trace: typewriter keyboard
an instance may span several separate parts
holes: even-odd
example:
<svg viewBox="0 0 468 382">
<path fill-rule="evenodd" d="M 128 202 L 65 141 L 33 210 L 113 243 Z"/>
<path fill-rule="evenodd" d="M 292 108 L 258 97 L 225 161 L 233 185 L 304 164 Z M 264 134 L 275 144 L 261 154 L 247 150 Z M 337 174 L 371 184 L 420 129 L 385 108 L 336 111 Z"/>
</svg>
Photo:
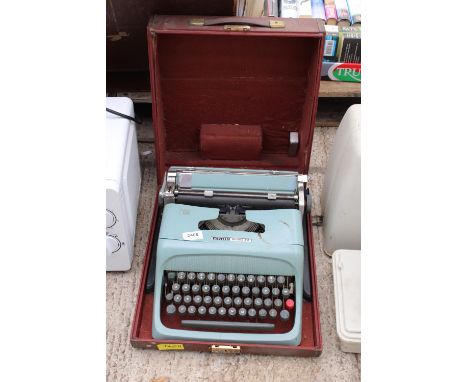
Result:
<svg viewBox="0 0 468 382">
<path fill-rule="evenodd" d="M 198 273 L 187 271 L 165 271 L 161 299 L 161 319 L 165 326 L 175 329 L 233 332 L 255 332 L 259 333 L 268 331 L 276 333 L 289 332 L 294 325 L 295 305 L 295 285 L 293 276 L 248 274 L 216 273 Z"/>
</svg>

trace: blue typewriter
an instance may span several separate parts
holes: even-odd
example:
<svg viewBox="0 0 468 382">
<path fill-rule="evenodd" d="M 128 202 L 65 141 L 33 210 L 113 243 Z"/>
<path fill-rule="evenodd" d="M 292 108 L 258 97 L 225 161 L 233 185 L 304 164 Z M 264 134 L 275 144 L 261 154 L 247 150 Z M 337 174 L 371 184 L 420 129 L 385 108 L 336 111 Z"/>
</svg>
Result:
<svg viewBox="0 0 468 382">
<path fill-rule="evenodd" d="M 310 208 L 310 196 L 307 189 L 307 177 L 288 171 L 276 171 L 212 168 L 171 167 L 167 172 L 159 194 L 159 203 L 163 211 L 160 223 L 154 270 L 154 297 L 152 335 L 157 339 L 292 345 L 299 345 L 301 341 L 302 304 L 304 285 L 310 284 L 305 247 L 303 216 Z"/>
</svg>

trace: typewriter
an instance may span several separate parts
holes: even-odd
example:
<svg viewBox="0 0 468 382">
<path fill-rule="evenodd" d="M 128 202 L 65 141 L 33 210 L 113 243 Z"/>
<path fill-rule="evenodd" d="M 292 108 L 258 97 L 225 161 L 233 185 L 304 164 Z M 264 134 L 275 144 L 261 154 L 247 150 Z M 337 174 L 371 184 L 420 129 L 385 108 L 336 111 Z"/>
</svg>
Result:
<svg viewBox="0 0 468 382">
<path fill-rule="evenodd" d="M 162 211 L 156 250 L 153 256 L 151 273 L 154 287 L 152 335 L 155 339 L 298 345 L 301 341 L 302 301 L 310 285 L 307 248 L 302 217 L 310 210 L 311 199 L 307 187 L 307 177 L 291 171 L 277 171 L 211 168 L 171 167 L 167 172 L 159 194 L 159 201 Z"/>
</svg>

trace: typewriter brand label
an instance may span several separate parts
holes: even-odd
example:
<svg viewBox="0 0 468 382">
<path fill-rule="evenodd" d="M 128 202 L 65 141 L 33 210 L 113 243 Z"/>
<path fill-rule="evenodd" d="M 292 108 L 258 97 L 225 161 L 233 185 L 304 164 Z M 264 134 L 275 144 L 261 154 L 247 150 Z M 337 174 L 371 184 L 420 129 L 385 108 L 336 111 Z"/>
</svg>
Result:
<svg viewBox="0 0 468 382">
<path fill-rule="evenodd" d="M 203 240 L 203 232 L 201 231 L 195 231 L 191 232 L 186 232 L 182 233 L 183 239 L 186 240 L 194 241 L 195 240 Z"/>
<path fill-rule="evenodd" d="M 225 237 L 212 237 L 212 240 L 223 241 L 240 242 L 244 243 L 248 243 L 252 242 L 252 239 L 248 238 L 243 238 Z"/>
<path fill-rule="evenodd" d="M 184 350 L 184 345 L 182 344 L 157 344 L 158 351 L 159 350 L 163 351 L 172 350 Z"/>
</svg>

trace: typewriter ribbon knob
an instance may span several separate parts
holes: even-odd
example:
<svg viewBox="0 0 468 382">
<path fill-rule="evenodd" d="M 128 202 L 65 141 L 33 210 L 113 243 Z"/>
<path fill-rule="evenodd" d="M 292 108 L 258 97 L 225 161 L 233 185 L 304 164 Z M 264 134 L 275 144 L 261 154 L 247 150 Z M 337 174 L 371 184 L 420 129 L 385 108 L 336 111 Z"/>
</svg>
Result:
<svg viewBox="0 0 468 382">
<path fill-rule="evenodd" d="M 107 254 L 111 254 L 116 252 L 120 249 L 121 245 L 121 243 L 119 239 L 117 237 L 108 235 L 106 237 L 106 250 Z"/>
</svg>

